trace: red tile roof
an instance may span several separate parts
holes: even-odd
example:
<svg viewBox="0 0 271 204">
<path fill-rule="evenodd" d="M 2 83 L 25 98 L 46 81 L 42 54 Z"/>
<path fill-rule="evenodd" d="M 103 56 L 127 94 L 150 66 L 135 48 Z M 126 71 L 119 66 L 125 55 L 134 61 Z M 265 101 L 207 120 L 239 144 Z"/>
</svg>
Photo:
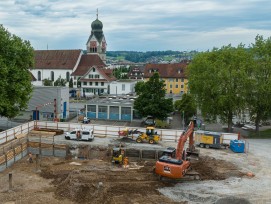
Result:
<svg viewBox="0 0 271 204">
<path fill-rule="evenodd" d="M 89 70 L 91 67 L 100 68 L 104 68 L 106 66 L 99 56 L 97 55 L 83 54 L 85 55 L 82 55 L 78 66 L 76 70 L 71 74 L 74 76 L 82 76 L 86 74 Z"/>
<path fill-rule="evenodd" d="M 117 79 L 113 76 L 113 70 L 111 69 L 99 69 L 100 73 L 104 76 L 104 78 L 108 80 L 109 81 L 113 81 Z"/>
<path fill-rule="evenodd" d="M 34 69 L 73 69 L 75 66 L 79 58 L 81 51 L 82 50 L 35 50 L 35 60 Z"/>
<path fill-rule="evenodd" d="M 186 62 L 180 62 L 182 63 L 166 64 L 146 64 L 145 67 L 144 74 L 144 78 L 150 78 L 153 74 L 155 71 L 159 72 L 160 77 L 163 78 L 186 78 L 185 71 L 187 67 L 188 63 Z"/>
</svg>

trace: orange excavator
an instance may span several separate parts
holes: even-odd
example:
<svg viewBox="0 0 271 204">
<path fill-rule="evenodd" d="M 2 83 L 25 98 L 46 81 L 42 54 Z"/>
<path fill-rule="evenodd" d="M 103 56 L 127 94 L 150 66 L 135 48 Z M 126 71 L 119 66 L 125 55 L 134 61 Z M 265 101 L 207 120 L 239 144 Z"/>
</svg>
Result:
<svg viewBox="0 0 271 204">
<path fill-rule="evenodd" d="M 198 179 L 199 175 L 195 172 L 190 175 L 188 175 L 188 170 L 190 170 L 191 166 L 190 157 L 198 157 L 199 153 L 199 151 L 195 149 L 193 136 L 194 130 L 195 121 L 191 121 L 188 127 L 181 135 L 179 139 L 177 149 L 171 147 L 165 150 L 162 155 L 156 163 L 155 170 L 154 170 L 156 174 L 158 174 L 160 178 L 165 177 L 175 179 L 183 178 L 185 175 L 192 176 L 194 177 L 192 178 Z M 189 138 L 189 146 L 186 151 L 185 149 L 184 151 L 184 146 L 188 138 Z"/>
</svg>

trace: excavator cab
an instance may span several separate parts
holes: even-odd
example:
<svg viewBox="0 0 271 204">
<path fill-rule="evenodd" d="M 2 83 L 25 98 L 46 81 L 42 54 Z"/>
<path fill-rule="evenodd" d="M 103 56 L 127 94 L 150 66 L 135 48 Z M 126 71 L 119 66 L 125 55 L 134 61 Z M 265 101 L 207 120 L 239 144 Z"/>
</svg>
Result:
<svg viewBox="0 0 271 204">
<path fill-rule="evenodd" d="M 160 137 L 155 130 L 155 128 L 153 127 L 147 127 L 146 130 L 147 131 L 141 134 L 137 137 L 136 142 L 140 143 L 144 141 L 142 140 L 145 140 L 151 144 L 157 143 L 160 139 Z"/>
<path fill-rule="evenodd" d="M 172 147 L 169 147 L 163 151 L 162 156 L 165 156 L 163 155 L 168 156 L 174 158 L 176 157 L 176 149 Z"/>
<path fill-rule="evenodd" d="M 114 149 L 113 147 L 112 158 L 112 163 L 118 164 L 122 164 L 123 162 L 124 150 L 120 149 L 122 148 L 115 147 Z"/>
</svg>

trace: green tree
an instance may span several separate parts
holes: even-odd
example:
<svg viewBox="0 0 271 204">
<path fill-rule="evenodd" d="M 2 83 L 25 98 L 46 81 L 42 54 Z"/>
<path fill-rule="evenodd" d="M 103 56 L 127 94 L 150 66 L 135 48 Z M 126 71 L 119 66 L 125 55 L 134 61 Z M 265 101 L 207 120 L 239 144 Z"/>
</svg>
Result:
<svg viewBox="0 0 271 204">
<path fill-rule="evenodd" d="M 189 84 L 190 92 L 194 95 L 200 109 L 204 118 L 213 121 L 218 117 L 220 118 L 222 122 L 227 123 L 229 131 L 232 131 L 232 117 L 241 113 L 245 108 L 246 103 L 245 96 L 245 91 L 247 80 L 246 68 L 252 65 L 252 58 L 249 52 L 244 47 L 244 45 L 240 44 L 236 48 L 231 46 L 232 45 L 224 46 L 220 49 L 214 48 L 213 51 L 201 53 L 195 56 L 192 62 L 188 67 Z"/>
<path fill-rule="evenodd" d="M 66 80 L 61 78 L 61 76 L 59 76 L 59 78 L 54 82 L 54 86 L 66 86 L 67 81 Z"/>
<path fill-rule="evenodd" d="M 15 35 L 10 33 L 0 24 L 0 80 L 0 115 L 4 117 L 12 118 L 19 114 L 20 111 L 26 109 L 30 98 L 32 90 L 31 79 L 31 75 L 29 71 L 29 68 L 33 67 L 34 61 L 34 51 L 29 41 L 24 41 L 19 37 Z"/>
<path fill-rule="evenodd" d="M 73 80 L 74 79 L 70 78 L 69 83 L 69 88 L 73 88 Z"/>
<path fill-rule="evenodd" d="M 52 81 L 48 79 L 44 79 L 43 81 L 43 85 L 46 86 L 53 86 L 53 82 Z"/>
<path fill-rule="evenodd" d="M 134 104 L 134 108 L 139 112 L 142 117 L 147 116 L 149 115 L 154 117 L 155 118 L 163 120 L 167 117 L 169 113 L 173 111 L 173 102 L 171 98 L 166 100 L 165 95 L 166 93 L 164 81 L 160 79 L 158 72 L 157 72 L 153 74 L 153 75 L 149 80 L 149 81 L 141 83 L 141 82 L 136 85 L 135 89 L 138 96 L 135 101 Z"/>
<path fill-rule="evenodd" d="M 192 116 L 196 115 L 197 111 L 196 103 L 192 95 L 190 94 L 184 94 L 183 93 L 182 98 L 183 99 L 175 101 L 174 106 L 175 110 L 177 110 L 183 114 L 184 114 L 185 125 L 186 124 L 187 124 Z"/>
<path fill-rule="evenodd" d="M 246 92 L 247 105 L 249 109 L 251 120 L 255 123 L 257 133 L 259 130 L 259 125 L 261 121 L 265 121 L 269 116 L 271 111 L 271 38 L 263 39 L 263 37 L 258 35 L 255 39 L 255 43 L 251 47 L 252 52 L 254 61 L 253 66 L 248 67 L 247 71 L 248 77 L 248 81 L 247 85 Z"/>
</svg>

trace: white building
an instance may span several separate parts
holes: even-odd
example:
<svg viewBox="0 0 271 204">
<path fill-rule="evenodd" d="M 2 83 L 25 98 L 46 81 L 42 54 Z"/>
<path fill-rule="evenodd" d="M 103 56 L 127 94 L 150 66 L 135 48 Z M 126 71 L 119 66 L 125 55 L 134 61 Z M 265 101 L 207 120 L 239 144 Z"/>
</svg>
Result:
<svg viewBox="0 0 271 204">
<path fill-rule="evenodd" d="M 110 89 L 109 93 L 112 94 L 116 95 L 121 94 L 125 94 L 134 93 L 135 91 L 135 84 L 138 82 L 134 80 L 125 79 L 127 80 L 124 79 L 122 80 L 112 81 L 110 85 Z"/>
</svg>

